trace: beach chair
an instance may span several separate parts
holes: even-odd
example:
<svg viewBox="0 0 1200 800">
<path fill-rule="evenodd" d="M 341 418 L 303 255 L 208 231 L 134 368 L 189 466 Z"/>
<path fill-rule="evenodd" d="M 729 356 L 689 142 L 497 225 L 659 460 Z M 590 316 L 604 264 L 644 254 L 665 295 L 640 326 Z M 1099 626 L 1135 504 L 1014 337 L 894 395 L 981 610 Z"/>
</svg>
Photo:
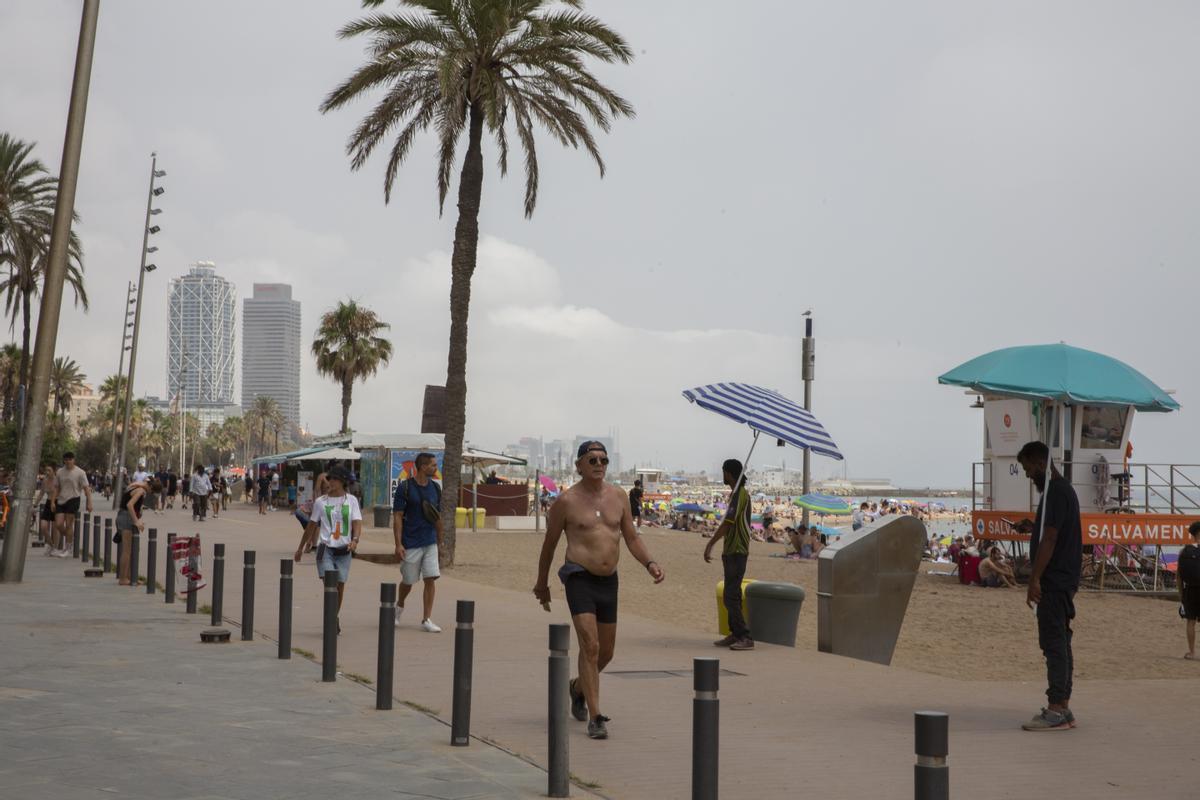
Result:
<svg viewBox="0 0 1200 800">
<path fill-rule="evenodd" d="M 959 558 L 959 579 L 961 584 L 968 585 L 981 584 L 982 580 L 980 574 L 979 566 L 982 560 L 982 556 L 975 556 L 963 554 Z"/>
</svg>

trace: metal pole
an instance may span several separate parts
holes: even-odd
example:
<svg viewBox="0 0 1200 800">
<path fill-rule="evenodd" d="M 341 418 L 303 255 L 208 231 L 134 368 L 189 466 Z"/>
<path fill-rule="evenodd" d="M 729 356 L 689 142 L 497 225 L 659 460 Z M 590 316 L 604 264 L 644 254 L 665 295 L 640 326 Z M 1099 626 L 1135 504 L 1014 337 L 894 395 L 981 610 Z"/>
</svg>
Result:
<svg viewBox="0 0 1200 800">
<path fill-rule="evenodd" d="M 223 612 L 223 594 L 225 547 L 224 543 L 214 543 L 213 576 L 211 594 L 211 617 L 210 624 L 214 627 L 219 626 L 222 620 Z"/>
<path fill-rule="evenodd" d="M 327 569 L 324 574 L 323 637 L 322 662 L 322 682 L 332 682 L 336 681 L 337 635 L 337 624 L 338 600 L 337 587 L 339 574 L 336 569 Z"/>
<path fill-rule="evenodd" d="M 138 585 L 139 569 L 140 551 L 140 538 L 138 529 L 134 527 L 131 532 L 130 549 L 130 585 L 136 588 Z"/>
<path fill-rule="evenodd" d="M 156 593 L 157 564 L 157 531 L 154 527 L 148 530 L 147 553 L 147 563 L 146 594 L 151 595 Z"/>
<path fill-rule="evenodd" d="M 540 500 L 542 488 L 540 479 L 541 473 L 541 469 L 535 469 L 534 493 L 535 521 L 535 533 L 540 532 L 541 524 L 541 505 Z"/>
<path fill-rule="evenodd" d="M 82 528 L 81 555 L 81 561 L 86 563 L 89 558 L 89 548 L 91 536 L 91 516 L 85 512 L 82 516 L 83 522 Z"/>
<path fill-rule="evenodd" d="M 394 625 L 396 602 L 398 588 L 396 583 L 381 583 L 378 641 L 376 696 L 376 710 L 391 710 L 393 706 L 394 644 Z"/>
<path fill-rule="evenodd" d="M 812 317 L 805 317 L 805 336 L 802 342 L 802 376 L 804 387 L 804 409 L 811 411 L 811 393 L 814 376 L 815 360 L 815 341 L 813 337 Z M 806 447 L 803 451 L 802 480 L 802 493 L 807 495 L 811 492 L 810 450 Z M 805 508 L 802 512 L 802 525 L 807 528 L 810 524 L 809 509 Z"/>
<path fill-rule="evenodd" d="M 132 348 L 130 352 L 129 372 L 125 390 L 124 424 L 122 430 L 119 467 L 117 471 L 115 497 L 119 497 L 124 487 L 121 469 L 125 463 L 131 417 L 132 392 L 135 374 L 142 304 L 142 298 L 148 251 L 151 213 L 154 196 L 154 183 L 156 175 L 156 153 L 152 153 L 152 161 L 143 234 L 143 242 L 139 272 L 132 341 Z"/>
<path fill-rule="evenodd" d="M 694 679 L 692 763 L 692 800 L 715 800 L 718 796 L 719 716 L 718 684 L 719 680 L 719 660 L 712 658 L 694 658 Z"/>
<path fill-rule="evenodd" d="M 948 715 L 940 712 L 915 712 L 915 738 L 916 764 L 914 768 L 914 795 L 917 800 L 949 800 L 948 735 Z"/>
<path fill-rule="evenodd" d="M 469 746 L 470 715 L 472 688 L 474 601 L 458 599 L 456 613 L 455 650 L 454 654 L 451 740 L 451 746 Z"/>
<path fill-rule="evenodd" d="M 194 571 L 189 569 L 189 573 L 187 581 L 186 613 L 191 614 L 196 614 L 198 601 L 197 594 L 198 594 Z M 186 561 L 191 567 L 191 552 L 190 537 L 186 537 L 187 545 L 187 550 Z"/>
<path fill-rule="evenodd" d="M 280 564 L 278 647 L 278 659 L 291 659 L 292 608 L 292 596 L 294 563 L 293 559 L 281 559 Z"/>
<path fill-rule="evenodd" d="M 93 515 L 92 526 L 92 568 L 100 568 L 101 536 L 101 519 L 99 515 Z"/>
<path fill-rule="evenodd" d="M 569 751 L 568 728 L 569 688 L 569 658 L 570 626 L 563 624 L 550 624 L 549 629 L 548 699 L 548 797 L 569 797 Z"/>
<path fill-rule="evenodd" d="M 72 553 L 73 557 L 78 559 L 80 556 L 80 542 L 82 525 L 80 517 L 76 516 L 74 520 L 74 524 L 72 540 Z"/>
<path fill-rule="evenodd" d="M 13 502 L 0 561 L 0 582 L 18 582 L 22 580 L 29 539 L 37 472 L 40 464 L 47 407 L 49 403 L 49 382 L 58 331 L 64 282 L 67 272 L 68 247 L 74 210 L 99 7 L 99 0 L 84 0 L 53 221 L 30 373 L 31 383 L 26 405 L 29 410 L 24 426 L 18 450 L 16 483 L 12 493 Z"/>
<path fill-rule="evenodd" d="M 114 521 L 110 518 L 105 518 L 104 523 L 103 547 L 104 551 L 103 568 L 105 573 L 112 571 L 112 536 L 113 532 L 112 527 Z"/>
<path fill-rule="evenodd" d="M 117 420 L 122 409 L 120 381 L 124 371 L 124 358 L 127 347 L 129 321 L 129 308 L 134 298 L 134 286 L 132 282 L 127 282 L 127 297 L 125 311 L 122 321 L 122 339 L 120 349 L 119 366 L 116 374 L 117 383 L 114 387 L 110 445 L 107 455 L 108 470 L 112 473 L 114 482 L 116 477 L 116 442 Z"/>
<path fill-rule="evenodd" d="M 175 601 L 175 578 L 176 574 L 174 553 L 175 549 L 175 543 L 177 535 L 174 533 L 168 533 L 166 543 L 166 549 L 164 583 L 165 588 L 164 593 L 165 604 L 173 604 Z"/>
<path fill-rule="evenodd" d="M 256 551 L 244 551 L 243 585 L 242 590 L 242 606 L 241 637 L 242 641 L 253 641 L 255 579 Z"/>
</svg>

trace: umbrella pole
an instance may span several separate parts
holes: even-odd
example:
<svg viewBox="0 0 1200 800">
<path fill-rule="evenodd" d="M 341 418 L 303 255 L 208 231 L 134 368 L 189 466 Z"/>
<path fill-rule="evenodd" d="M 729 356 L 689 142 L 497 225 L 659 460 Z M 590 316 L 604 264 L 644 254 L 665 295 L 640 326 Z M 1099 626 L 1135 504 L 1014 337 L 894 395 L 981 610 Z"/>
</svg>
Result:
<svg viewBox="0 0 1200 800">
<path fill-rule="evenodd" d="M 748 471 L 750 459 L 758 441 L 760 432 L 755 430 L 751 447 L 743 463 L 742 476 L 731 492 L 729 502 L 732 503 L 736 495 L 736 490 L 747 483 Z"/>
<path fill-rule="evenodd" d="M 476 531 L 477 504 L 478 486 L 478 465 L 473 463 L 472 467 L 473 485 L 472 525 L 471 526 L 473 534 Z"/>
</svg>

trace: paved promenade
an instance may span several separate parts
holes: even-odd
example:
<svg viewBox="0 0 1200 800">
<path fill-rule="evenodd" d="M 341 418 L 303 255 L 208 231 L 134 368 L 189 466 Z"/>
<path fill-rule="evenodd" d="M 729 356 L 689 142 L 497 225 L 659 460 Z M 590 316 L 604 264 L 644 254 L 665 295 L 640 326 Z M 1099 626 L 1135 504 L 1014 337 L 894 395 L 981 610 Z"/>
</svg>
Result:
<svg viewBox="0 0 1200 800">
<path fill-rule="evenodd" d="M 1074 705 L 1081 725 L 1070 732 L 1031 734 L 1018 729 L 1045 698 L 1038 683 L 953 680 L 816 653 L 766 645 L 746 654 L 715 650 L 709 636 L 639 618 L 626 606 L 621 612 L 616 658 L 602 679 L 603 712 L 612 718 L 609 741 L 588 741 L 580 724 L 572 725 L 571 772 L 606 797 L 663 800 L 690 797 L 691 665 L 694 656 L 720 656 L 723 668 L 733 671 L 721 684 L 721 788 L 724 797 L 912 798 L 913 711 L 928 709 L 950 713 L 951 779 L 954 795 L 980 800 L 1030 796 L 1065 798 L 1181 798 L 1195 796 L 1200 768 L 1193 709 L 1200 680 L 1083 681 L 1076 685 Z M 545 766 L 547 623 L 569 621 L 564 603 L 545 614 L 527 592 L 495 589 L 444 577 L 440 582 L 435 617 L 446 633 L 426 634 L 409 617 L 397 632 L 395 695 L 449 720 L 455 599 L 476 601 L 475 660 L 472 733 Z M 227 543 L 225 617 L 235 623 L 240 613 L 241 551 L 258 551 L 257 630 L 275 637 L 279 559 L 292 556 L 300 529 L 286 513 L 261 516 L 238 505 L 219 518 L 195 527 L 183 513 L 147 518 L 160 533 L 202 531 L 207 571 L 214 541 Z M 398 580 L 398 569 L 355 560 L 346 596 L 338 656 L 340 668 L 374 678 L 379 583 Z M 56 560 L 27 573 L 27 583 L 38 586 L 48 572 L 87 593 L 87 603 L 60 612 L 107 620 L 109 598 L 127 594 L 149 621 L 163 615 L 162 597 L 116 586 L 111 577 L 86 585 L 78 561 Z M 320 655 L 320 592 L 311 556 L 296 568 L 293 645 Z M 277 663 L 269 647 L 237 643 L 209 651 L 217 663 L 262 660 L 268 674 L 314 669 L 308 662 Z M 359 724 L 365 733 L 354 740 L 374 748 L 373 712 L 346 715 L 345 735 Z M 171 613 L 166 617 L 185 630 L 179 641 L 192 642 L 208 621 Z M 390 532 L 367 528 L 364 551 L 390 551 Z M 372 709 L 372 694 L 339 680 L 358 709 Z M 268 724 L 254 736 L 254 745 L 285 735 L 288 726 Z M 7 621 L 13 587 L 0 587 L 0 617 Z M 13 635 L 9 624 L 2 626 L 5 654 Z M 419 618 L 419 602 L 414 592 L 409 615 Z M 42 660 L 22 658 L 22 663 L 35 670 Z M 444 727 L 429 742 L 446 739 Z M 542 772 L 535 790 L 545 791 Z M 132 695 L 124 705 L 134 715 Z M 981 647 L 987 633 L 981 620 Z"/>
</svg>

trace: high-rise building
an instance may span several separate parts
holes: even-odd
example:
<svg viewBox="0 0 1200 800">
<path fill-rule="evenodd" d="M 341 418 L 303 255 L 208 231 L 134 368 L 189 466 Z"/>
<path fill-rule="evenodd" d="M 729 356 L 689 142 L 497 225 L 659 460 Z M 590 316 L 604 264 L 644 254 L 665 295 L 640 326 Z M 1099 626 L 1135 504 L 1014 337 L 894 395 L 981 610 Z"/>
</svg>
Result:
<svg viewBox="0 0 1200 800">
<path fill-rule="evenodd" d="M 215 263 L 201 260 L 192 266 L 187 274 L 173 279 L 170 284 L 167 380 L 169 397 L 173 399 L 182 387 L 184 406 L 189 413 L 204 407 L 228 406 L 234 402 L 236 291 L 232 283 L 216 274 Z"/>
<path fill-rule="evenodd" d="M 292 286 L 285 284 L 257 284 L 253 285 L 253 296 L 243 300 L 243 316 L 241 402 L 243 410 L 249 410 L 257 396 L 266 395 L 274 398 L 284 418 L 293 424 L 300 424 L 301 303 L 292 299 Z"/>
</svg>

